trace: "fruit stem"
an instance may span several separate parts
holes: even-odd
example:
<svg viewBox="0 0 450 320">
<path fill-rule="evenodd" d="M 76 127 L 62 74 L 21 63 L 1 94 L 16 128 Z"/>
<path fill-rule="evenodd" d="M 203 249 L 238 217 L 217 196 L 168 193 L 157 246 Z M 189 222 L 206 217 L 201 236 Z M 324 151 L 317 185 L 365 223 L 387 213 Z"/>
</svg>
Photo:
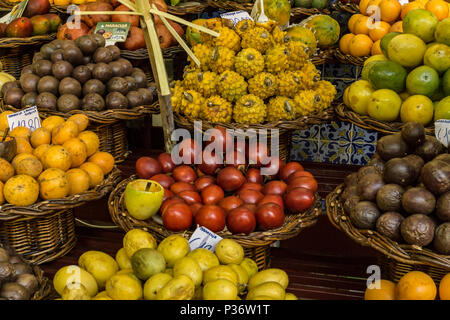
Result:
<svg viewBox="0 0 450 320">
<path fill-rule="evenodd" d="M 150 188 L 152 184 L 151 182 L 147 182 L 145 190 L 145 192 L 149 192 Z"/>
</svg>

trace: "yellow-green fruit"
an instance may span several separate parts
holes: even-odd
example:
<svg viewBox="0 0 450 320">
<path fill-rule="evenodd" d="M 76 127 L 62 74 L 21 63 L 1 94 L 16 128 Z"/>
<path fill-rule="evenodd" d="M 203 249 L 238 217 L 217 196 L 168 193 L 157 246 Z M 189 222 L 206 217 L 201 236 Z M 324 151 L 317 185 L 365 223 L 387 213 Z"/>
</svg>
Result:
<svg viewBox="0 0 450 320">
<path fill-rule="evenodd" d="M 213 48 L 205 44 L 198 44 L 191 48 L 193 52 L 200 62 L 200 69 L 204 71 L 205 71 L 209 70 L 212 57 L 212 54 Z M 199 67 L 192 60 L 189 56 L 188 59 L 191 63 L 192 68 L 193 67 Z"/>
<path fill-rule="evenodd" d="M 289 120 L 293 120 L 296 118 L 295 107 L 295 102 L 291 99 L 287 97 L 281 96 L 276 96 L 278 97 L 271 98 L 267 106 L 267 121 L 271 122 L 272 121 Z"/>
<path fill-rule="evenodd" d="M 417 122 L 422 124 L 425 126 L 429 124 L 433 120 L 434 106 L 432 100 L 425 96 L 419 95 L 412 95 L 403 102 L 401 106 L 400 116 L 403 123 L 412 122 Z"/>
<path fill-rule="evenodd" d="M 190 250 L 189 243 L 187 239 L 180 235 L 170 235 L 161 241 L 157 248 L 157 249 L 164 257 L 166 261 L 167 267 L 173 267 L 176 261 L 184 257 L 188 254 Z"/>
<path fill-rule="evenodd" d="M 264 54 L 273 44 L 273 38 L 271 34 L 267 29 L 260 27 L 256 27 L 251 29 L 247 32 L 242 35 L 242 39 L 241 44 L 242 48 L 255 48 L 260 52 Z"/>
<path fill-rule="evenodd" d="M 241 46 L 240 42 L 240 38 L 238 34 L 233 30 L 227 27 L 220 27 L 215 30 L 216 31 L 221 34 L 220 35 L 219 37 L 215 37 L 214 40 L 214 44 L 218 46 L 223 46 L 228 48 L 234 51 L 234 52 L 238 52 L 239 51 Z"/>
<path fill-rule="evenodd" d="M 320 82 L 320 73 L 317 69 L 315 65 L 308 61 L 308 62 L 304 64 L 301 68 L 299 72 L 301 79 L 301 89 L 304 90 L 313 89 L 316 85 L 319 80 Z"/>
<path fill-rule="evenodd" d="M 231 239 L 222 239 L 217 243 L 216 247 L 215 252 L 221 264 L 240 264 L 244 258 L 244 249 L 240 244 L 235 241 Z"/>
<path fill-rule="evenodd" d="M 311 115 L 319 109 L 319 105 L 321 98 L 320 94 L 318 94 L 313 90 L 302 90 L 294 97 L 295 107 L 296 112 L 297 116 L 306 116 Z"/>
<path fill-rule="evenodd" d="M 190 300 L 194 295 L 195 291 L 195 287 L 194 283 L 188 276 L 184 275 L 176 276 L 172 279 L 163 287 L 157 292 L 157 300 Z"/>
<path fill-rule="evenodd" d="M 96 295 L 98 291 L 98 286 L 96 281 L 94 277 L 90 273 L 76 265 L 70 265 L 62 268 L 58 270 L 53 279 L 53 285 L 56 291 L 60 295 L 62 295 L 63 291 L 66 286 L 77 286 L 77 284 L 82 284 L 87 290 L 90 296 L 92 297 Z"/>
<path fill-rule="evenodd" d="M 147 248 L 154 249 L 157 247 L 157 243 L 154 237 L 149 233 L 143 230 L 139 229 L 132 229 L 126 233 L 123 239 L 123 247 L 130 259 L 136 251 L 143 248 Z"/>
<path fill-rule="evenodd" d="M 119 269 L 117 262 L 110 256 L 104 252 L 96 251 L 87 251 L 80 256 L 78 260 L 78 265 L 82 268 L 86 270 L 93 275 L 97 282 L 99 288 L 104 288 L 106 281 L 116 273 Z"/>
<path fill-rule="evenodd" d="M 285 296 L 285 300 L 298 300 L 298 299 L 294 294 L 290 293 L 286 293 Z"/>
<path fill-rule="evenodd" d="M 290 41 L 286 43 L 286 44 L 288 59 L 287 58 L 288 69 L 292 71 L 296 71 L 300 69 L 304 64 L 308 62 L 309 56 L 307 52 L 306 53 L 304 44 L 298 41 Z"/>
<path fill-rule="evenodd" d="M 320 112 L 329 107 L 333 101 L 337 92 L 335 86 L 330 82 L 325 80 L 321 80 L 317 82 L 314 88 L 314 90 L 321 96 L 321 100 L 319 103 L 319 108 L 318 108 Z"/>
<path fill-rule="evenodd" d="M 236 56 L 235 64 L 235 68 L 236 72 L 248 79 L 263 71 L 264 69 L 264 58 L 261 53 L 257 50 L 253 48 L 247 48 L 239 52 Z"/>
<path fill-rule="evenodd" d="M 182 93 L 181 107 L 181 112 L 185 115 L 194 118 L 198 118 L 200 114 L 201 108 L 204 102 L 204 99 L 202 95 L 196 91 L 192 90 L 187 90 Z"/>
<path fill-rule="evenodd" d="M 265 121 L 267 110 L 263 100 L 255 95 L 249 94 L 243 96 L 237 101 L 233 111 L 233 118 L 235 122 L 239 123 L 248 124 L 252 124 L 261 123 Z"/>
<path fill-rule="evenodd" d="M 436 121 L 440 119 L 450 119 L 450 96 L 447 96 L 447 97 L 439 101 L 436 106 L 434 116 L 434 121 Z"/>
<path fill-rule="evenodd" d="M 220 263 L 217 257 L 214 253 L 207 249 L 202 248 L 198 248 L 188 253 L 187 257 L 193 258 L 198 264 L 203 272 L 214 266 L 218 266 Z"/>
<path fill-rule="evenodd" d="M 183 81 L 182 85 L 185 89 L 194 90 L 198 87 L 198 75 L 201 71 L 200 69 L 187 67 L 184 70 L 183 77 Z"/>
<path fill-rule="evenodd" d="M 169 275 L 173 276 L 173 268 L 166 268 L 164 272 L 165 273 Z"/>
<path fill-rule="evenodd" d="M 213 50 L 211 54 L 211 58 L 210 67 L 211 71 L 215 72 L 219 74 L 227 70 L 234 70 L 235 60 L 235 52 L 226 47 L 216 46 Z"/>
<path fill-rule="evenodd" d="M 298 26 L 300 25 L 295 25 L 291 27 L 290 27 L 286 30 L 289 41 L 302 43 L 306 48 L 305 51 L 309 56 L 311 56 L 315 53 L 317 46 L 317 41 L 315 36 L 313 32 L 309 28 Z"/>
<path fill-rule="evenodd" d="M 106 291 L 101 291 L 103 292 L 100 292 L 95 296 L 90 300 L 113 300 L 112 298 L 107 295 Z"/>
<path fill-rule="evenodd" d="M 301 76 L 300 72 L 288 71 L 287 72 L 283 72 L 278 75 L 278 88 L 277 95 L 292 98 L 300 91 L 301 87 Z"/>
<path fill-rule="evenodd" d="M 211 96 L 216 94 L 217 92 L 218 75 L 216 73 L 207 71 L 205 72 L 201 72 L 197 74 L 197 86 L 196 91 L 198 91 L 203 97 L 207 98 Z"/>
<path fill-rule="evenodd" d="M 272 31 L 272 36 L 274 40 L 274 43 L 279 44 L 283 44 L 286 42 L 287 38 L 287 32 L 283 31 L 277 24 Z"/>
<path fill-rule="evenodd" d="M 238 277 L 238 289 L 240 293 L 244 292 L 249 279 L 249 277 L 247 271 L 240 265 L 234 264 L 230 264 L 227 266 L 230 266 L 236 273 Z"/>
<path fill-rule="evenodd" d="M 115 274 L 124 274 L 128 275 L 136 280 L 141 283 L 141 281 L 134 273 L 134 272 L 132 268 L 129 268 L 120 270 Z"/>
<path fill-rule="evenodd" d="M 270 268 L 259 272 L 249 279 L 248 288 L 250 290 L 255 287 L 263 283 L 268 282 L 276 282 L 281 285 L 282 289 L 286 289 L 289 283 L 289 278 L 285 271 L 277 268 Z"/>
<path fill-rule="evenodd" d="M 174 112 L 179 113 L 181 113 L 181 109 L 182 93 L 187 89 L 182 87 L 182 81 L 176 80 L 178 81 L 172 81 L 170 91 L 171 89 L 171 101 L 172 107 Z"/>
<path fill-rule="evenodd" d="M 143 292 L 143 296 L 145 300 L 157 300 L 157 294 L 161 288 L 162 289 L 171 279 L 172 281 L 172 276 L 165 273 L 159 273 L 154 275 L 147 280 L 144 285 Z"/>
<path fill-rule="evenodd" d="M 361 115 L 367 115 L 367 106 L 370 99 L 371 95 L 375 90 L 369 82 L 365 80 L 359 80 L 351 84 L 348 94 L 349 107 L 355 112 Z"/>
<path fill-rule="evenodd" d="M 249 258 L 244 258 L 240 265 L 242 267 L 247 271 L 249 279 L 258 272 L 258 267 L 255 261 Z"/>
<path fill-rule="evenodd" d="M 253 94 L 264 100 L 276 94 L 278 87 L 278 82 L 276 76 L 266 72 L 263 72 L 258 74 L 254 77 L 249 80 L 248 85 L 249 94 Z"/>
<path fill-rule="evenodd" d="M 200 267 L 197 262 L 193 258 L 187 257 L 183 257 L 175 262 L 175 264 L 173 268 L 173 273 L 174 277 L 181 275 L 185 275 L 189 277 L 193 281 L 195 286 L 199 286 L 202 282 L 202 271 Z"/>
<path fill-rule="evenodd" d="M 228 70 L 220 74 L 219 78 L 218 87 L 218 91 L 221 97 L 231 102 L 236 102 L 239 98 L 247 93 L 247 84 L 245 81 L 244 77 L 233 71 Z"/>
<path fill-rule="evenodd" d="M 265 67 L 267 72 L 276 74 L 282 72 L 288 68 L 288 51 L 285 45 L 281 44 L 282 45 L 276 45 L 272 47 L 267 50 L 264 57 Z"/>
<path fill-rule="evenodd" d="M 369 116 L 377 120 L 382 121 L 393 121 L 397 119 L 400 112 L 402 101 L 398 94 L 395 91 L 387 89 L 380 89 L 373 92 L 370 99 L 368 104 L 367 109 Z"/>
<path fill-rule="evenodd" d="M 61 296 L 62 300 L 90 300 L 91 298 L 86 288 L 81 284 L 78 284 L 80 285 L 65 287 L 64 289 Z"/>
<path fill-rule="evenodd" d="M 268 296 L 276 300 L 284 300 L 285 298 L 285 290 L 279 283 L 271 281 L 267 282 L 265 282 L 249 289 L 249 291 L 247 295 L 247 299 L 251 299 L 258 296 Z"/>
<path fill-rule="evenodd" d="M 346 106 L 349 107 L 349 103 L 348 96 L 349 88 L 351 87 L 347 87 L 344 91 L 343 96 L 343 101 Z"/>
<path fill-rule="evenodd" d="M 232 105 L 230 102 L 219 96 L 212 96 L 207 98 L 203 104 L 201 110 L 201 118 L 208 121 L 213 122 L 217 122 L 230 123 L 232 118 Z"/>
<path fill-rule="evenodd" d="M 109 279 L 106 283 L 106 291 L 108 296 L 115 300 L 138 300 L 142 298 L 143 294 L 141 283 L 139 281 L 127 274 L 116 274 Z"/>
<path fill-rule="evenodd" d="M 236 273 L 230 266 L 226 265 L 220 265 L 218 266 L 212 267 L 205 271 L 203 275 L 203 284 L 220 279 L 225 279 L 229 281 L 230 281 L 237 286 L 238 282 L 238 276 Z"/>
<path fill-rule="evenodd" d="M 247 298 L 245 299 L 248 300 L 276 300 L 272 298 L 273 297 L 265 296 L 253 296 L 255 297 Z"/>
<path fill-rule="evenodd" d="M 236 23 L 236 24 L 234 27 L 234 29 L 238 35 L 242 37 L 242 35 L 248 32 L 249 32 L 249 30 L 255 27 L 255 23 L 253 20 L 249 19 L 245 19 Z"/>
<path fill-rule="evenodd" d="M 233 283 L 227 280 L 223 279 L 219 279 L 214 281 L 208 282 L 203 288 L 203 300 L 235 300 L 237 296 L 238 292 L 237 286 Z"/>
<path fill-rule="evenodd" d="M 130 259 L 126 253 L 125 249 L 123 248 L 122 248 L 118 250 L 115 257 L 116 261 L 117 262 L 120 269 L 130 269 L 132 268 Z"/>
</svg>

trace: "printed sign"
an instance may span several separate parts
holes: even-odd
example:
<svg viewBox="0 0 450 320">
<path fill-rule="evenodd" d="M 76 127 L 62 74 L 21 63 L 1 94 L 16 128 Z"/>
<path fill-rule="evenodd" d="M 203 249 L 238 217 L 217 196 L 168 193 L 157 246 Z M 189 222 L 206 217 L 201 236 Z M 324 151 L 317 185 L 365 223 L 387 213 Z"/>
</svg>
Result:
<svg viewBox="0 0 450 320">
<path fill-rule="evenodd" d="M 196 249 L 199 248 L 203 248 L 211 251 L 214 252 L 217 244 L 222 238 L 213 232 L 206 228 L 202 226 L 201 226 L 196 229 L 192 235 L 189 240 L 189 243 L 191 251 Z"/>
<path fill-rule="evenodd" d="M 450 138 L 450 120 L 446 119 L 440 119 L 435 122 L 435 135 L 438 140 L 445 146 L 447 147 L 449 146 Z"/>
<path fill-rule="evenodd" d="M 129 31 L 130 26 L 130 22 L 98 22 L 96 28 L 94 32 L 102 35 L 105 39 L 105 46 L 113 45 L 117 42 L 125 42 Z"/>
<path fill-rule="evenodd" d="M 233 26 L 237 24 L 239 21 L 244 20 L 253 20 L 249 14 L 245 11 L 236 11 L 232 12 L 227 12 L 220 15 L 221 17 L 222 18 L 230 20 L 233 22 Z"/>
<path fill-rule="evenodd" d="M 10 12 L 1 18 L 0 19 L 0 23 L 4 23 L 8 24 L 12 21 L 18 18 L 22 17 L 22 15 L 28 3 L 28 0 L 25 0 L 14 6 Z"/>
<path fill-rule="evenodd" d="M 8 124 L 11 131 L 16 127 L 20 126 L 29 128 L 32 132 L 36 129 L 41 127 L 41 124 L 37 108 L 38 107 L 34 106 L 29 108 L 21 110 L 18 112 L 7 116 Z"/>
</svg>

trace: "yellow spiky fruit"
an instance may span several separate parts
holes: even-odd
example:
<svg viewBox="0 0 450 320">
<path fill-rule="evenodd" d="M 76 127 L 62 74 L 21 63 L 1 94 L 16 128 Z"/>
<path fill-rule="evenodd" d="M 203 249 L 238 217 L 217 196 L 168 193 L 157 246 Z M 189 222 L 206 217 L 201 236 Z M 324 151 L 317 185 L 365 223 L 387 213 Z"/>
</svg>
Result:
<svg viewBox="0 0 450 320">
<path fill-rule="evenodd" d="M 231 122 L 233 109 L 231 103 L 225 99 L 219 96 L 215 95 L 210 97 L 206 99 L 202 105 L 201 112 L 201 118 L 208 121 L 213 122 L 218 122 L 229 123 Z"/>
<path fill-rule="evenodd" d="M 273 45 L 273 37 L 269 31 L 261 27 L 256 27 L 251 29 L 247 32 L 242 35 L 241 44 L 242 48 L 255 48 L 263 54 Z"/>
<path fill-rule="evenodd" d="M 239 51 L 241 47 L 241 40 L 239 35 L 233 30 L 227 27 L 219 27 L 215 29 L 220 35 L 219 37 L 215 37 L 213 41 L 215 46 L 221 46 L 229 48 L 229 49 L 234 51 L 235 53 Z"/>
<path fill-rule="evenodd" d="M 295 108 L 297 117 L 300 116 L 307 116 L 313 114 L 318 111 L 320 106 L 321 100 L 321 96 L 313 90 L 303 90 L 294 96 Z"/>
<path fill-rule="evenodd" d="M 291 98 L 281 96 L 277 96 L 270 99 L 267 108 L 267 121 L 272 122 L 272 121 L 293 120 L 296 118 L 295 107 L 295 103 Z"/>
<path fill-rule="evenodd" d="M 248 79 L 263 71 L 264 67 L 264 58 L 261 53 L 257 50 L 253 48 L 246 48 L 241 51 L 236 55 L 235 64 L 235 71 L 241 75 Z"/>
<path fill-rule="evenodd" d="M 217 86 L 220 96 L 231 102 L 236 102 L 239 98 L 247 93 L 247 87 L 248 85 L 243 77 L 237 73 L 233 71 L 228 70 L 220 74 L 218 84 Z"/>
<path fill-rule="evenodd" d="M 319 105 L 319 110 L 322 111 L 327 108 L 331 106 L 331 104 L 333 101 L 337 92 L 335 86 L 330 82 L 325 80 L 321 80 L 316 83 L 316 84 L 314 88 L 315 92 L 321 96 L 321 102 Z"/>
<path fill-rule="evenodd" d="M 219 74 L 227 70 L 234 70 L 235 59 L 235 55 L 234 51 L 230 50 L 229 48 L 220 46 L 216 46 L 212 51 L 210 65 L 211 71 L 215 72 Z"/>
<path fill-rule="evenodd" d="M 194 118 L 198 118 L 200 114 L 201 108 L 205 100 L 201 94 L 193 90 L 187 90 L 182 92 L 181 107 L 181 112 L 185 115 Z"/>
<path fill-rule="evenodd" d="M 284 96 L 291 98 L 293 98 L 301 88 L 301 76 L 300 72 L 288 71 L 284 72 L 283 72 L 278 75 L 278 88 L 277 95 Z"/>
<path fill-rule="evenodd" d="M 193 47 L 192 46 L 192 51 L 197 58 L 198 58 L 201 64 L 200 69 L 204 71 L 208 71 L 210 68 L 210 63 L 212 58 L 212 54 L 213 48 L 205 44 L 198 44 Z M 191 67 L 197 68 L 198 67 L 190 57 L 188 55 L 188 61 L 190 61 L 191 65 Z"/>
<path fill-rule="evenodd" d="M 241 97 L 236 103 L 233 112 L 233 117 L 234 121 L 238 123 L 249 124 L 253 124 L 260 123 L 264 122 L 267 113 L 266 106 L 263 100 L 256 96 L 252 94 L 248 94 Z"/>
<path fill-rule="evenodd" d="M 191 66 L 187 66 L 184 70 L 183 77 L 183 87 L 187 89 L 194 90 L 198 87 L 198 75 L 201 71 L 200 69 L 194 68 L 189 67 Z"/>
<path fill-rule="evenodd" d="M 296 71 L 300 69 L 306 62 L 308 62 L 309 57 L 306 51 L 305 50 L 305 46 L 302 42 L 296 41 L 289 41 L 286 43 L 286 47 L 288 52 L 288 69 L 292 71 Z"/>
<path fill-rule="evenodd" d="M 198 85 L 196 89 L 202 96 L 206 98 L 216 94 L 217 92 L 218 75 L 213 72 L 208 71 L 204 72 L 199 72 L 197 75 L 197 81 Z"/>
<path fill-rule="evenodd" d="M 287 38 L 287 32 L 283 31 L 277 24 L 272 31 L 272 36 L 275 44 L 283 44 L 286 42 Z"/>
<path fill-rule="evenodd" d="M 277 91 L 278 85 L 277 77 L 271 73 L 263 72 L 258 74 L 254 77 L 250 79 L 248 83 L 248 87 L 249 93 L 253 94 L 264 100 L 270 97 L 275 95 Z"/>
<path fill-rule="evenodd" d="M 174 81 L 172 81 L 170 85 L 171 95 L 171 102 L 173 111 L 177 113 L 180 113 L 181 109 L 182 93 L 186 90 L 182 85 L 182 81 L 178 80 Z"/>
<path fill-rule="evenodd" d="M 264 56 L 265 64 L 266 71 L 275 74 L 285 71 L 288 67 L 288 53 L 287 48 L 283 45 L 275 45 L 267 50 Z"/>
<path fill-rule="evenodd" d="M 245 32 L 246 34 L 250 30 L 255 27 L 255 23 L 253 20 L 249 19 L 245 19 L 236 23 L 236 24 L 234 27 L 235 32 L 240 36 L 242 37 Z"/>
<path fill-rule="evenodd" d="M 318 70 L 317 69 L 315 65 L 308 61 L 299 71 L 301 79 L 301 89 L 304 90 L 313 89 L 318 81 L 320 81 L 320 71 Z"/>
</svg>

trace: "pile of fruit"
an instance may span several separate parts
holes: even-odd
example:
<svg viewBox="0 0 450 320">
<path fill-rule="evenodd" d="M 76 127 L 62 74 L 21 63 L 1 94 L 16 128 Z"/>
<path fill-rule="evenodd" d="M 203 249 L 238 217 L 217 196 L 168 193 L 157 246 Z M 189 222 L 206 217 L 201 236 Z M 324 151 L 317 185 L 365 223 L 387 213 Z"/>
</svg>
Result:
<svg viewBox="0 0 450 320">
<path fill-rule="evenodd" d="M 408 13 L 417 9 L 428 11 L 428 15 L 433 15 L 439 21 L 444 19 L 450 17 L 450 5 L 444 0 L 417 0 L 402 5 L 398 0 L 362 0 L 359 5 L 360 13 L 352 15 L 348 22 L 348 28 L 350 33 L 346 34 L 340 39 L 339 46 L 341 52 L 357 57 L 362 57 L 370 55 L 377 55 L 382 53 L 384 45 L 382 39 L 387 33 L 397 33 L 408 32 L 409 25 L 413 24 L 422 29 L 427 29 L 433 27 L 425 21 L 415 17 L 413 22 L 410 17 L 406 18 Z"/>
<path fill-rule="evenodd" d="M 158 244 L 151 234 L 140 229 L 132 229 L 123 237 L 123 248 L 119 249 L 114 259 L 108 254 L 98 251 L 88 251 L 79 256 L 78 265 L 65 266 L 56 273 L 53 280 L 54 288 L 63 300 L 229 300 L 239 300 L 243 297 L 247 300 L 298 300 L 294 295 L 285 291 L 290 281 L 284 270 L 272 268 L 259 272 L 256 263 L 251 259 L 244 257 L 244 249 L 236 242 L 229 239 L 223 239 L 217 245 L 214 252 L 200 248 L 191 251 L 188 240 L 179 235 L 169 236 Z"/>
<path fill-rule="evenodd" d="M 405 123 L 411 121 L 419 122 L 426 126 L 439 119 L 450 119 L 450 17 L 438 22 L 431 12 L 421 9 L 416 9 L 407 14 L 404 22 L 409 18 L 419 17 L 423 15 L 430 17 L 434 21 L 432 29 L 427 29 L 426 34 L 419 32 L 416 24 L 408 27 L 409 33 L 389 33 L 381 39 L 383 55 L 373 56 L 366 60 L 362 72 L 362 80 L 356 81 L 344 91 L 344 104 L 360 115 L 368 115 L 376 120 L 392 122 L 399 119 Z M 426 42 L 430 42 L 427 46 Z"/>
<path fill-rule="evenodd" d="M 98 136 L 93 132 L 86 129 L 89 121 L 87 117 L 79 114 L 70 117 L 66 121 L 58 116 L 52 116 L 44 120 L 41 128 L 37 128 L 33 132 L 27 127 L 15 127 L 9 134 L 5 141 L 15 138 L 17 149 L 17 153 L 11 163 L 0 157 L 0 204 L 5 202 L 17 206 L 29 206 L 37 202 L 39 198 L 43 200 L 58 199 L 71 195 L 82 193 L 102 183 L 105 175 L 112 171 L 115 162 L 112 155 L 98 150 L 100 143 Z M 5 111 L 0 116 L 0 130 L 6 130 L 5 120 L 10 111 Z"/>
<path fill-rule="evenodd" d="M 0 245 L 0 300 L 30 300 L 39 288 L 39 283 L 30 265 L 23 261 L 20 256 L 5 248 Z"/>
<path fill-rule="evenodd" d="M 56 33 L 61 22 L 60 16 L 49 12 L 50 8 L 50 4 L 48 0 L 29 0 L 26 8 L 21 17 L 15 19 L 9 23 L 0 23 L 0 38 L 25 38 L 33 36 Z"/>
<path fill-rule="evenodd" d="M 419 271 L 412 271 L 407 273 L 401 278 L 397 284 L 391 281 L 382 279 L 375 282 L 372 287 L 366 289 L 364 297 L 365 300 L 435 300 L 438 296 L 440 300 L 450 300 L 450 273 L 446 274 L 440 281 L 438 288 L 431 277 L 426 273 Z"/>
<path fill-rule="evenodd" d="M 425 136 L 423 125 L 411 122 L 405 125 L 400 134 L 384 136 L 378 141 L 375 155 L 368 165 L 347 177 L 345 181 L 346 188 L 342 195 L 345 210 L 354 226 L 361 229 L 371 229 L 392 240 L 402 243 L 424 247 L 432 245 L 436 252 L 445 255 L 450 255 L 450 156 L 443 145 L 433 136 Z"/>
<path fill-rule="evenodd" d="M 293 6 L 296 8 L 307 8 L 324 9 L 329 7 L 330 3 L 330 1 L 328 0 L 294 0 L 294 2 Z"/>
<path fill-rule="evenodd" d="M 256 164 L 246 168 L 245 159 L 241 152 L 236 151 L 234 163 L 224 163 L 224 159 L 218 154 L 210 156 L 203 152 L 203 162 L 195 167 L 183 164 L 176 166 L 172 161 L 171 155 L 166 153 L 160 154 L 157 159 L 142 156 L 136 163 L 136 173 L 142 179 L 148 179 L 158 183 L 164 190 L 158 206 L 154 212 L 148 212 L 144 210 L 129 213 L 137 219 L 144 220 L 150 218 L 159 209 L 164 226 L 171 231 L 181 231 L 190 229 L 198 225 L 204 226 L 214 232 L 219 232 L 225 229 L 235 234 L 240 233 L 248 234 L 256 230 L 268 230 L 281 227 L 285 219 L 285 209 L 290 213 L 297 213 L 306 211 L 314 204 L 315 198 L 314 194 L 317 190 L 318 185 L 311 173 L 304 171 L 302 166 L 296 162 L 290 162 L 285 164 L 278 158 L 274 159 L 267 165 L 275 168 L 275 173 L 270 177 L 263 177 L 260 170 L 261 164 Z M 188 139 L 181 142 L 185 146 L 194 146 L 192 150 L 202 150 L 195 148 L 196 141 Z M 267 152 L 267 147 L 261 144 L 258 148 L 258 159 Z M 132 196 L 125 194 L 125 202 Z M 137 202 L 140 197 L 135 197 Z M 145 187 L 144 183 L 141 188 Z"/>
<path fill-rule="evenodd" d="M 35 53 L 32 64 L 22 69 L 19 81 L 14 81 L 4 84 L 1 90 L 5 104 L 18 108 L 29 106 L 37 106 L 38 109 L 55 110 L 65 113 L 75 110 L 100 111 L 107 109 L 125 109 L 151 104 L 154 100 L 156 94 L 154 88 L 149 87 L 146 74 L 139 68 L 134 68 L 131 62 L 126 59 L 120 57 L 120 50 L 116 45 L 105 46 L 105 39 L 99 34 L 81 36 L 74 41 L 57 39 L 42 46 L 39 52 Z"/>
</svg>

